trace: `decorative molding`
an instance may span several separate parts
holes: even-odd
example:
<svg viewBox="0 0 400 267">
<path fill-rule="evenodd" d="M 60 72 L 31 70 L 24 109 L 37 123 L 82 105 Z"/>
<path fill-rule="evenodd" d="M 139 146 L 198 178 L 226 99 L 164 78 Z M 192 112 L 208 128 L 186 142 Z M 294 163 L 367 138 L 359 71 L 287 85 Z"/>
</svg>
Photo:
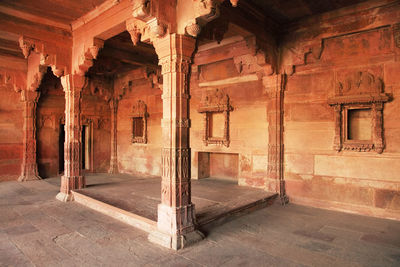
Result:
<svg viewBox="0 0 400 267">
<path fill-rule="evenodd" d="M 140 100 L 139 100 L 133 105 L 131 114 L 132 122 L 132 126 L 133 128 L 134 121 L 132 121 L 136 118 L 138 118 L 142 119 L 143 123 L 143 135 L 141 136 L 135 136 L 134 131 L 134 129 L 132 129 L 132 143 L 142 143 L 146 144 L 147 142 L 147 119 L 148 115 L 147 110 L 147 106 L 144 101 Z"/>
<path fill-rule="evenodd" d="M 204 113 L 203 122 L 203 142 L 206 146 L 210 144 L 223 145 L 229 147 L 230 142 L 229 133 L 229 113 L 234 110 L 230 104 L 228 95 L 222 91 L 218 89 L 212 91 L 208 91 L 203 94 L 198 111 L 200 113 Z M 210 129 L 210 119 L 214 113 L 223 113 L 225 122 L 224 124 L 223 137 L 215 137 L 211 136 Z"/>
<path fill-rule="evenodd" d="M 366 71 L 359 71 L 346 76 L 344 80 L 338 81 L 335 91 L 335 96 L 328 99 L 328 104 L 335 108 L 335 128 L 334 149 L 338 152 L 342 150 L 363 151 L 369 151 L 374 150 L 378 153 L 382 153 L 384 148 L 383 106 L 383 104 L 391 100 L 391 95 L 384 93 L 384 85 L 382 79 L 376 77 L 372 74 Z M 371 109 L 372 131 L 371 140 L 350 140 L 348 137 L 348 129 L 349 125 L 348 116 L 348 111 L 354 109 Z"/>
</svg>

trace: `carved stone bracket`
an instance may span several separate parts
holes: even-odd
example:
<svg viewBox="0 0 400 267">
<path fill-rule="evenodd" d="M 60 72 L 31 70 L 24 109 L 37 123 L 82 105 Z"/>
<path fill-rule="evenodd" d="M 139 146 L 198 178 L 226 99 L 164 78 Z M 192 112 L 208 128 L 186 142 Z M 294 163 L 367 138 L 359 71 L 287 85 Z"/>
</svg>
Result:
<svg viewBox="0 0 400 267">
<path fill-rule="evenodd" d="M 335 128 L 334 149 L 338 152 L 342 150 L 363 151 L 369 151 L 374 150 L 378 153 L 382 153 L 384 148 L 383 119 L 383 104 L 391 100 L 391 96 L 383 92 L 383 83 L 381 79 L 368 72 L 360 71 L 346 76 L 346 79 L 338 81 L 334 97 L 328 99 L 328 104 L 334 108 L 335 112 Z M 349 127 L 348 112 L 355 109 L 364 109 L 371 110 L 372 134 L 370 140 L 353 140 L 348 136 L 349 132 L 348 127 Z"/>
<path fill-rule="evenodd" d="M 36 53 L 40 54 L 40 65 L 46 66 L 50 66 L 55 76 L 60 77 L 60 76 L 68 74 L 70 69 L 70 64 L 71 58 L 69 53 L 65 51 L 66 49 L 55 44 L 51 44 L 47 42 L 24 36 L 19 37 L 19 45 L 26 59 L 29 57 L 32 51 Z"/>
<path fill-rule="evenodd" d="M 92 38 L 89 44 L 85 44 L 83 50 L 77 57 L 75 62 L 74 67 L 75 74 L 82 76 L 86 74 L 89 68 L 93 66 L 93 60 L 97 59 L 98 54 L 100 49 L 104 47 L 104 41 L 100 39 L 96 38 Z"/>
<path fill-rule="evenodd" d="M 198 110 L 199 113 L 204 113 L 203 141 L 206 146 L 210 144 L 224 145 L 228 148 L 230 143 L 229 132 L 229 113 L 234 110 L 230 104 L 228 95 L 222 91 L 218 89 L 213 91 L 209 91 L 204 93 Z M 212 126 L 212 115 L 216 113 L 223 113 L 225 122 L 223 132 L 223 137 L 213 137 L 210 130 Z"/>
</svg>

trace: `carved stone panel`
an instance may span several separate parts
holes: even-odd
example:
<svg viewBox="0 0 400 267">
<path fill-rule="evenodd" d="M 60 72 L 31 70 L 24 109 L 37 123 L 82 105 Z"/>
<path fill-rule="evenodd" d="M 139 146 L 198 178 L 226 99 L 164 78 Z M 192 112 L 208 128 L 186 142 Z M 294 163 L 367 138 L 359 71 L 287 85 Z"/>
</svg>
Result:
<svg viewBox="0 0 400 267">
<path fill-rule="evenodd" d="M 203 141 L 206 146 L 210 144 L 225 145 L 223 146 L 229 147 L 230 142 L 229 133 L 229 113 L 234 110 L 230 104 L 228 95 L 222 91 L 218 89 L 212 91 L 208 91 L 203 94 L 202 98 L 198 112 L 204 114 L 204 126 Z M 219 115 L 223 115 L 223 125 L 222 134 L 216 137 L 213 133 L 213 129 L 216 125 L 212 123 Z"/>
<path fill-rule="evenodd" d="M 360 71 L 349 74 L 342 79 L 338 81 L 334 97 L 328 99 L 328 104 L 335 108 L 335 128 L 334 149 L 338 152 L 342 150 L 361 151 L 370 151 L 374 150 L 378 153 L 382 153 L 384 148 L 383 123 L 383 104 L 391 99 L 389 94 L 384 93 L 384 85 L 382 79 L 366 71 Z"/>
</svg>

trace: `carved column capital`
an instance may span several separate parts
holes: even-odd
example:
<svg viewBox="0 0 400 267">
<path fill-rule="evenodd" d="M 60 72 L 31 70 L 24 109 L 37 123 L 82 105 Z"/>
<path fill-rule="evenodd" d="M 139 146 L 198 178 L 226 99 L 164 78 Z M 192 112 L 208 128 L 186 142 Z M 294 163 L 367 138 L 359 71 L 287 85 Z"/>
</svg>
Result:
<svg viewBox="0 0 400 267">
<path fill-rule="evenodd" d="M 86 77 L 81 75 L 75 74 L 70 74 L 61 77 L 61 83 L 64 91 L 67 92 L 74 90 L 75 91 L 81 91 L 85 85 L 86 83 Z"/>
</svg>

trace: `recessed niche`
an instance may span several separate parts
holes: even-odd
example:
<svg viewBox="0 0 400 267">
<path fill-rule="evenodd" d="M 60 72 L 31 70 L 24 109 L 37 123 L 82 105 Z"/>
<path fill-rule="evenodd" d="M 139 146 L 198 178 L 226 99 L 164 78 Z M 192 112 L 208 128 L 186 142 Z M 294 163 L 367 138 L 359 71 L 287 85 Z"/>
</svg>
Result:
<svg viewBox="0 0 400 267">
<path fill-rule="evenodd" d="M 348 140 L 353 140 L 366 141 L 372 139 L 372 124 L 371 109 L 348 109 L 347 120 L 347 134 Z"/>
<path fill-rule="evenodd" d="M 147 143 L 147 116 L 148 118 L 147 108 L 146 104 L 142 101 L 138 100 L 133 107 L 132 112 L 131 118 L 132 120 L 132 143 Z"/>
<path fill-rule="evenodd" d="M 239 154 L 233 153 L 224 153 L 202 152 L 198 152 L 198 178 L 210 178 L 208 177 L 219 179 L 235 180 L 236 181 L 238 180 L 239 170 Z"/>
<path fill-rule="evenodd" d="M 144 134 L 144 124 L 143 117 L 135 117 L 132 119 L 133 123 L 133 138 L 137 138 L 138 137 L 142 138 Z"/>
<path fill-rule="evenodd" d="M 224 136 L 225 121 L 225 117 L 223 113 L 221 112 L 217 112 L 213 113 L 209 113 L 207 114 L 209 122 L 208 125 L 209 129 L 209 136 L 213 138 L 223 138 Z"/>
</svg>

